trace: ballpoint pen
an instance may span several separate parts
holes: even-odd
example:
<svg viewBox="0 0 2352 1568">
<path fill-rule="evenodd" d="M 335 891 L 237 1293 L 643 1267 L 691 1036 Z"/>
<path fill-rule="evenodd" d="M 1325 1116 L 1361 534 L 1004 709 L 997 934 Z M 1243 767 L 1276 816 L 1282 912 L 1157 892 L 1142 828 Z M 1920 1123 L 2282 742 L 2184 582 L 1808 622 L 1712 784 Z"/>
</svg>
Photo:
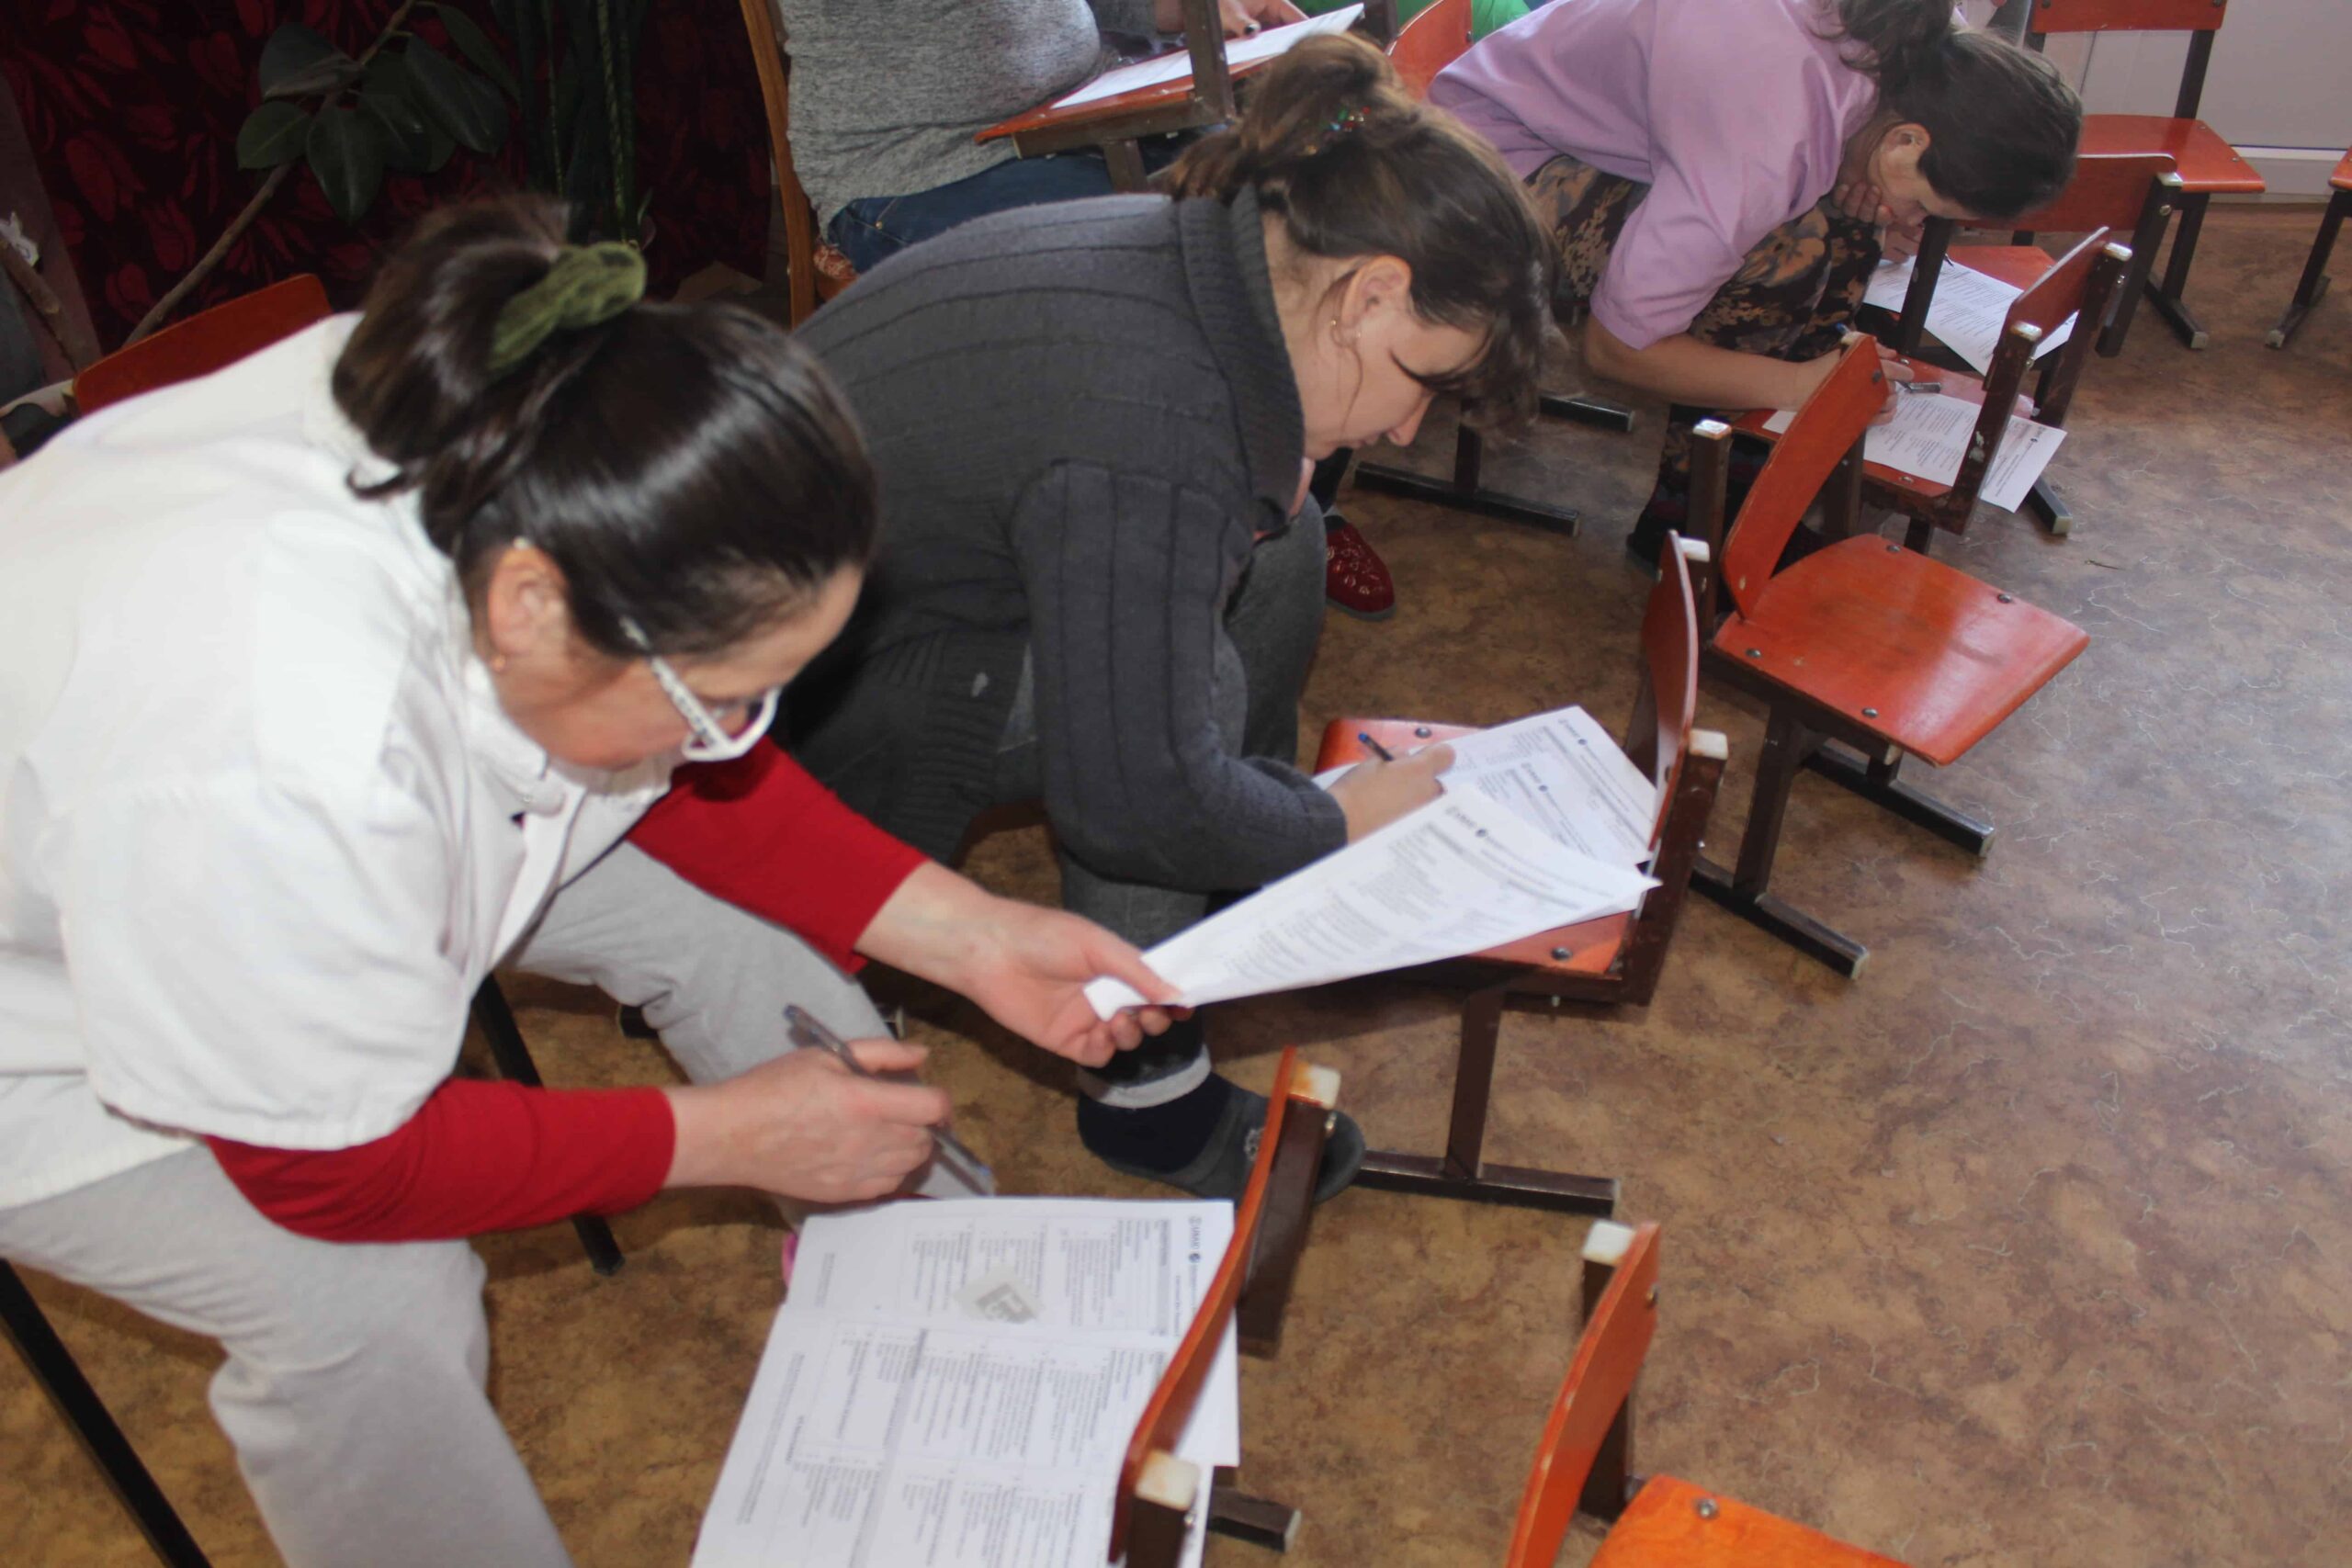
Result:
<svg viewBox="0 0 2352 1568">
<path fill-rule="evenodd" d="M 832 1054 L 854 1076 L 870 1078 L 880 1077 L 864 1066 L 845 1041 L 812 1015 L 795 1004 L 784 1010 L 788 1036 L 797 1046 L 823 1049 Z M 965 1184 L 981 1195 L 993 1195 L 996 1187 L 991 1168 L 943 1125 L 930 1128 L 939 1157 Z"/>
<path fill-rule="evenodd" d="M 1894 383 L 1901 391 L 1916 393 L 1941 393 L 1944 383 L 1937 380 L 1899 380 Z"/>
<path fill-rule="evenodd" d="M 1385 762 L 1393 762 L 1397 760 L 1387 748 L 1366 732 L 1360 732 L 1357 738 L 1360 742 L 1369 748 L 1379 760 Z"/>
</svg>

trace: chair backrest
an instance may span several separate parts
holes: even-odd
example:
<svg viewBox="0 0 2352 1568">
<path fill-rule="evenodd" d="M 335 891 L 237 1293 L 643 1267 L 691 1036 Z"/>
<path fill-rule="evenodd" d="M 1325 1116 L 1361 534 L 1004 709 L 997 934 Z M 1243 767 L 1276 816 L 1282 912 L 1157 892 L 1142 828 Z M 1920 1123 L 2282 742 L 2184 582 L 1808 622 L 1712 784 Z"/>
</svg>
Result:
<svg viewBox="0 0 2352 1568">
<path fill-rule="evenodd" d="M 1647 1222 L 1633 1232 L 1604 1222 L 1594 1226 L 1586 1249 L 1587 1269 L 1608 1268 L 1614 1271 L 1588 1315 L 1575 1355 L 1552 1409 L 1521 1496 L 1505 1568 L 1549 1568 L 1556 1558 L 1596 1458 L 1627 1403 L 1654 1336 L 1657 1320 L 1658 1224 Z"/>
<path fill-rule="evenodd" d="M 1337 1102 L 1338 1074 L 1304 1063 L 1294 1046 L 1283 1051 L 1251 1176 L 1236 1211 L 1233 1233 L 1203 1302 L 1135 1427 L 1123 1464 L 1114 1514 L 1108 1562 L 1128 1560 L 1132 1568 L 1158 1568 L 1169 1542 L 1164 1531 L 1153 1529 L 1148 1543 L 1138 1538 L 1130 1552 L 1130 1536 L 1142 1514 L 1163 1525 L 1171 1513 L 1177 1520 L 1198 1501 L 1194 1493 L 1204 1478 L 1173 1453 L 1246 1288 L 1268 1262 L 1259 1255 L 1261 1235 L 1269 1214 L 1295 1202 L 1310 1203 L 1322 1145 L 1285 1135 L 1298 1119 L 1311 1119 L 1317 1128 Z"/>
<path fill-rule="evenodd" d="M 2075 388 L 2092 353 L 2100 322 L 2131 260 L 2130 250 L 2110 241 L 2110 231 L 2101 228 L 2084 238 L 2011 305 L 1984 386 L 1984 400 L 1970 446 L 1942 506 L 1940 522 L 1954 532 L 1963 532 L 1984 480 L 2007 436 L 2010 417 L 2041 342 L 2057 324 L 2079 311 L 2077 326 L 2038 387 L 2037 420 L 2052 425 L 2062 425 Z"/>
<path fill-rule="evenodd" d="M 2174 172 L 2174 159 L 2169 153 L 2160 152 L 2088 153 L 2079 155 L 2067 186 L 2045 208 L 1998 226 L 2028 232 L 2073 233 L 2107 226 L 2128 233 L 2135 231 L 2150 197 L 2152 183 Z"/>
<path fill-rule="evenodd" d="M 2040 51 L 2047 34 L 2113 31 L 2188 31 L 2191 37 L 2183 63 L 2173 118 L 2185 119 L 2197 118 L 2216 33 L 2225 18 L 2226 0 L 2032 0 L 2024 37 L 2028 47 Z"/>
<path fill-rule="evenodd" d="M 2214 31 L 2223 23 L 2227 0 L 2032 0 L 2026 28 L 2029 34 L 2074 33 L 2105 31 Z"/>
<path fill-rule="evenodd" d="M 310 326 L 332 313 L 325 291 L 318 277 L 304 273 L 205 310 L 85 367 L 74 379 L 74 397 L 82 412 L 88 413 L 137 394 L 209 374 Z"/>
<path fill-rule="evenodd" d="M 1806 401 L 1773 448 L 1719 550 L 1710 539 L 1711 555 L 1722 563 L 1723 578 L 1742 615 L 1749 615 L 1807 509 L 1838 465 L 1856 446 L 1883 402 L 1884 376 L 1875 341 L 1864 334 L 1849 334 L 1840 364 Z"/>
<path fill-rule="evenodd" d="M 814 208 L 796 173 L 789 136 L 789 60 L 776 10 L 776 0 L 741 0 L 741 8 L 763 96 L 780 206 L 786 228 L 788 324 L 797 328 L 813 312 L 817 303 L 815 266 L 818 240 Z"/>
<path fill-rule="evenodd" d="M 1435 0 L 1403 27 L 1388 50 L 1390 61 L 1410 92 L 1417 97 L 1426 97 L 1431 80 L 1470 47 L 1473 24 L 1472 0 Z"/>
</svg>

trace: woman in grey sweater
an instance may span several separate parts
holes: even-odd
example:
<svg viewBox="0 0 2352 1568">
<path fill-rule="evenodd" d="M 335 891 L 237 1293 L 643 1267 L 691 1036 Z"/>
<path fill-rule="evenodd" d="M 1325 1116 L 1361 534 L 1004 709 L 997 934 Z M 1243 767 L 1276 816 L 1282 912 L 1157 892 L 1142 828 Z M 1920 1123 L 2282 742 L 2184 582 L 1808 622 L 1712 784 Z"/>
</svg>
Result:
<svg viewBox="0 0 2352 1568">
<path fill-rule="evenodd" d="M 1238 124 L 1197 144 L 1168 172 L 1169 196 L 1116 197 L 1002 214 L 968 224 L 878 267 L 803 329 L 862 423 L 884 496 L 883 543 L 857 618 L 792 719 L 801 761 L 874 821 L 944 860 L 991 805 L 1043 797 L 1061 855 L 1065 904 L 1144 945 L 1199 919 L 1210 895 L 1279 878 L 1435 795 L 1442 754 L 1359 770 L 1327 795 L 1294 768 L 1297 702 L 1320 620 L 1319 522 L 1305 490 L 1310 463 L 1344 446 L 1408 441 L 1435 394 L 1451 390 L 1489 423 L 1526 417 L 1548 322 L 1545 236 L 1518 183 L 1487 145 L 1406 93 L 1380 52 L 1352 37 L 1305 41 L 1263 73 Z M 1238 1194 L 1265 1102 L 1213 1074 L 1196 1020 L 1082 1079 L 1080 1136 L 1106 1163 L 1207 1195 Z M 1324 1196 L 1352 1177 L 1363 1138 L 1343 1118 L 1326 1156 Z"/>
</svg>

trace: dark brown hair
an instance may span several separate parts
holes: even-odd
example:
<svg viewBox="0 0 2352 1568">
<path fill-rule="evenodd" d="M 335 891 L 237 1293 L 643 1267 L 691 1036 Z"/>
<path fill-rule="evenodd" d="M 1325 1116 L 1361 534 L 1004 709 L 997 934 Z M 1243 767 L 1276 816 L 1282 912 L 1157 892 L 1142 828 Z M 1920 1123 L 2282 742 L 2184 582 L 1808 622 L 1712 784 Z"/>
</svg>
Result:
<svg viewBox="0 0 2352 1568">
<path fill-rule="evenodd" d="M 1521 423 L 1534 413 L 1540 362 L 1550 333 L 1548 236 L 1520 183 L 1491 147 L 1444 111 L 1412 98 L 1381 51 L 1360 39 L 1343 35 L 1306 38 L 1256 77 L 1237 123 L 1197 142 L 1160 176 L 1161 187 L 1178 197 L 1228 200 L 1246 186 L 1265 211 L 1281 215 L 1293 243 L 1306 254 L 1335 260 L 1394 254 L 1412 270 L 1412 308 L 1423 320 L 1483 334 L 1485 350 L 1468 368 L 1429 384 L 1461 396 L 1466 416 L 1489 426 Z"/>
<path fill-rule="evenodd" d="M 573 623 L 586 642 L 608 655 L 715 653 L 789 613 L 817 584 L 871 556 L 876 512 L 874 477 L 850 412 L 813 358 L 772 323 L 735 307 L 637 302 L 603 325 L 556 333 L 509 373 L 487 372 L 493 325 L 503 306 L 545 275 L 566 238 L 564 208 L 542 197 L 514 197 L 436 212 L 384 264 L 332 377 L 335 401 L 394 473 L 356 490 L 374 498 L 416 491 L 425 534 L 450 558 L 469 591 L 500 548 L 526 538 L 565 574 Z M 625 619 L 643 630 L 649 650 L 622 630 Z"/>
<path fill-rule="evenodd" d="M 1918 164 L 1920 174 L 1939 195 L 1973 216 L 2002 220 L 2044 206 L 2063 190 L 2071 176 L 2083 118 L 2080 99 L 2051 62 L 1995 34 L 1953 24 L 1950 0 L 1836 0 L 1837 36 L 1852 41 L 1848 62 L 1877 78 L 1881 111 L 1926 128 L 1931 140 Z"/>
</svg>

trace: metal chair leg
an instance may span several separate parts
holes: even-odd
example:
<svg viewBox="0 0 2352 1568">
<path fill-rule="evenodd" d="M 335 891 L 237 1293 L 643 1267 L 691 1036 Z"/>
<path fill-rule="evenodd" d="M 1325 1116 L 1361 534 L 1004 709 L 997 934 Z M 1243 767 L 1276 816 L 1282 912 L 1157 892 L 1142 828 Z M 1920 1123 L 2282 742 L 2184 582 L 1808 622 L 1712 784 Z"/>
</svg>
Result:
<svg viewBox="0 0 2352 1568">
<path fill-rule="evenodd" d="M 1385 465 L 1358 463 L 1354 482 L 1363 489 L 1533 526 L 1573 537 L 1581 524 L 1578 513 L 1572 510 L 1527 500 L 1487 488 L 1480 481 L 1483 458 L 1483 438 L 1466 424 L 1458 430 L 1454 472 L 1450 480 Z"/>
<path fill-rule="evenodd" d="M 2326 269 L 2339 230 L 2347 214 L 2352 212 L 2352 191 L 2339 190 L 2333 193 L 2293 299 L 2278 322 L 2267 335 L 2266 344 L 2272 348 L 2284 348 L 2327 291 L 2330 281 Z"/>
<path fill-rule="evenodd" d="M 1858 976 L 1867 959 L 1868 948 L 1770 895 L 1769 887 L 1788 799 L 1796 774 L 1824 740 L 1784 709 L 1775 706 L 1770 718 L 1736 869 L 1729 871 L 1702 858 L 1694 865 L 1691 886 L 1713 902 L 1850 979 Z"/>
<path fill-rule="evenodd" d="M 58 1337 L 13 1268 L 0 1260 L 0 1324 L 29 1371 L 74 1432 L 124 1507 L 130 1512 L 158 1559 L 169 1568 L 209 1568 L 209 1562 Z"/>
<path fill-rule="evenodd" d="M 494 976 L 486 976 L 473 1000 L 472 1012 L 484 1034 L 502 1077 L 532 1088 L 544 1087 L 511 1008 Z M 609 1277 L 620 1269 L 626 1260 L 605 1219 L 594 1214 L 574 1215 L 573 1225 L 596 1275 Z"/>
<path fill-rule="evenodd" d="M 2145 295 L 2151 307 L 2165 321 L 2187 348 L 2199 351 L 2207 346 L 2209 335 L 2190 312 L 2183 297 L 2211 195 L 2205 193 L 2190 193 L 2180 197 L 2172 247 L 2162 284 L 2148 283 Z"/>
</svg>

